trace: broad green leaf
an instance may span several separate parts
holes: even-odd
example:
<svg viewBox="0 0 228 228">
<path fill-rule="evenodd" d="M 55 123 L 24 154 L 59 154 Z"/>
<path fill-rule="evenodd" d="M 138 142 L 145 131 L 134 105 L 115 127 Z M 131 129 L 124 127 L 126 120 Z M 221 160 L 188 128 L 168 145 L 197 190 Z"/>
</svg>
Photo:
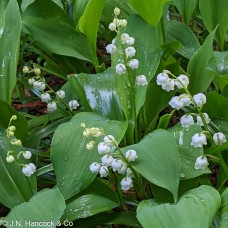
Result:
<svg viewBox="0 0 228 228">
<path fill-rule="evenodd" d="M 147 94 L 147 98 L 145 102 L 144 107 L 145 117 L 144 115 L 145 121 L 144 119 L 146 127 L 148 127 L 151 121 L 166 107 L 168 103 L 171 99 L 174 94 L 173 92 L 168 92 L 164 91 L 161 87 L 157 85 L 156 81 L 153 80 L 152 83 L 149 84 Z"/>
<path fill-rule="evenodd" d="M 220 211 L 221 209 L 220 216 L 220 226 L 218 227 L 222 228 L 226 228 L 228 225 L 228 188 L 226 188 L 226 190 L 222 193 L 221 197 L 222 201 Z"/>
<path fill-rule="evenodd" d="M 67 220 L 72 221 L 76 219 L 89 217 L 90 216 L 106 211 L 108 211 L 120 205 L 119 204 L 119 203 L 115 192 L 109 187 L 104 183 L 101 181 L 95 180 L 92 184 L 88 186 L 88 188 L 83 191 L 79 194 L 78 194 L 76 198 L 72 199 L 71 198 L 69 203 L 68 203 L 63 215 L 61 219 L 61 221 Z"/>
<path fill-rule="evenodd" d="M 45 189 L 41 191 L 36 194 L 27 202 L 21 204 L 12 209 L 12 210 L 5 219 L 10 224 L 15 224 L 16 221 L 18 221 L 21 227 L 31 226 L 36 227 L 56 227 L 56 225 L 59 225 L 59 221 L 64 210 L 66 205 L 63 197 L 61 193 L 58 188 L 53 189 Z M 34 222 L 41 222 L 37 223 Z"/>
<path fill-rule="evenodd" d="M 178 189 L 180 177 L 180 157 L 179 157 L 177 145 L 173 136 L 168 132 L 164 130 L 159 129 L 148 135 L 141 141 L 137 144 L 127 147 L 124 151 L 129 149 L 133 149 L 137 151 L 138 158 L 134 164 L 132 164 L 135 169 L 144 177 L 149 181 L 154 184 L 164 188 L 170 191 L 173 195 L 175 201 L 177 200 L 178 194 Z"/>
<path fill-rule="evenodd" d="M 84 60 L 91 61 L 92 60 L 90 48 L 88 42 L 85 37 L 74 29 L 69 20 L 65 14 L 65 12 L 54 3 L 50 0 L 40 0 L 30 4 L 23 15 L 23 24 L 25 28 L 25 32 L 30 34 L 38 43 L 42 49 L 61 55 L 70 56 Z"/>
<path fill-rule="evenodd" d="M 100 157 L 97 151 L 96 146 L 91 150 L 86 150 L 86 145 L 89 141 L 93 140 L 97 143 L 102 142 L 102 137 L 96 138 L 85 138 L 83 135 L 84 128 L 80 127 L 81 123 L 85 123 L 87 128 L 96 127 L 101 127 L 105 130 L 106 134 L 111 134 L 115 137 L 118 142 L 122 139 L 126 131 L 127 126 L 127 122 L 113 121 L 109 120 L 99 115 L 92 113 L 87 113 L 83 112 L 76 115 L 70 122 L 60 125 L 55 132 L 53 138 L 51 150 L 51 158 L 55 173 L 56 173 L 57 185 L 64 196 L 65 200 L 76 194 L 80 192 L 88 186 L 96 178 L 96 174 L 90 172 L 89 167 L 92 162 L 100 161 Z"/>
<path fill-rule="evenodd" d="M 199 0 L 173 0 L 174 5 L 175 5 L 180 13 L 183 17 L 186 24 L 189 24 L 191 17 L 197 5 L 198 1 Z"/>
<path fill-rule="evenodd" d="M 83 14 L 83 12 L 84 12 L 87 5 L 89 1 L 90 0 L 77 0 L 73 2 L 73 17 L 75 25 L 77 25 L 80 18 Z"/>
<path fill-rule="evenodd" d="M 115 120 L 124 120 L 125 118 L 123 112 L 121 108 L 119 99 L 116 94 L 116 91 L 114 91 L 114 75 L 112 69 L 108 68 L 107 70 L 101 73 L 95 74 L 97 75 L 91 74 L 86 74 L 82 73 L 77 75 L 69 80 L 72 86 L 74 80 L 76 84 L 77 82 L 77 87 L 80 87 L 82 91 L 84 91 L 87 100 L 90 107 L 92 111 L 100 114 L 110 119 Z M 74 91 L 80 95 L 80 101 L 83 94 L 78 93 L 80 89 Z"/>
<path fill-rule="evenodd" d="M 15 206 L 28 200 L 36 191 L 36 183 L 35 176 L 27 177 L 22 173 L 22 167 L 17 164 L 16 162 L 8 163 L 6 161 L 7 152 L 13 149 L 10 143 L 4 128 L 0 127 L 0 174 L 1 172 L 0 179 L 0 203 L 1 203 L 10 208 Z M 24 149 L 20 146 L 13 146 L 16 157 L 19 152 Z M 21 157 L 19 159 L 19 163 L 25 164 L 29 162 Z"/>
<path fill-rule="evenodd" d="M 154 26 L 156 26 L 158 23 L 162 15 L 163 11 L 163 6 L 168 0 L 159 0 L 154 1 L 148 0 L 140 0 L 142 1 L 134 0 L 128 0 L 128 1 L 134 8 L 143 19 L 148 23 Z"/>
<path fill-rule="evenodd" d="M 214 73 L 210 71 L 206 68 L 210 59 L 214 56 L 212 47 L 213 43 L 213 39 L 215 34 L 216 29 L 212 32 L 211 32 L 204 42 L 204 43 L 198 50 L 191 58 L 188 64 L 188 66 L 187 70 L 190 76 L 189 91 L 193 94 L 200 92 L 204 92 L 209 86 L 213 79 Z"/>
<path fill-rule="evenodd" d="M 183 195 L 176 204 L 159 204 L 152 200 L 141 201 L 137 209 L 137 217 L 140 222 L 144 228 L 155 228 L 159 227 L 180 228 L 190 228 L 194 227 L 201 228 L 206 228 L 210 227 L 214 217 L 218 210 L 221 202 L 220 194 L 213 188 L 208 186 L 201 186 L 197 188 L 190 190 Z"/>
<path fill-rule="evenodd" d="M 228 5 L 228 1 L 224 0 L 219 0 L 213 1 L 215 0 L 199 0 L 199 7 L 202 18 L 205 25 L 208 31 L 211 32 L 215 29 L 217 25 L 219 25 L 215 37 L 219 44 L 221 49 L 224 50 L 225 38 L 228 28 L 228 23 L 227 25 L 228 17 L 227 11 Z"/>
<path fill-rule="evenodd" d="M 192 137 L 195 133 L 198 133 L 202 131 L 201 127 L 197 125 L 193 125 L 188 128 L 190 129 L 188 129 L 183 128 L 180 124 L 169 129 L 173 134 L 178 144 L 178 149 L 180 154 L 181 166 L 181 179 L 189 179 L 197 177 L 204 174 L 210 173 L 209 167 L 202 170 L 197 170 L 194 168 L 195 164 L 196 158 L 203 155 L 205 153 L 204 152 L 203 148 L 195 148 L 195 147 L 191 145 Z"/>
<path fill-rule="evenodd" d="M 21 24 L 21 19 L 19 7 L 17 1 L 13 0 L 10 0 L 5 10 L 4 29 L 2 35 L 0 39 L 0 45 L 1 49 L 0 60 L 0 98 L 10 104 L 12 99 L 13 91 L 17 78 L 17 66 L 19 46 L 20 42 Z"/>
<path fill-rule="evenodd" d="M 228 52 L 220 52 L 214 51 L 214 58 L 213 58 L 210 60 L 208 65 L 207 68 L 208 69 L 215 73 L 214 83 L 219 89 L 223 91 L 224 89 L 228 84 Z"/>
<path fill-rule="evenodd" d="M 11 115 L 15 115 L 17 116 L 17 120 L 12 122 L 12 124 L 16 127 L 15 136 L 23 142 L 25 142 L 28 136 L 28 123 L 25 117 L 19 113 L 8 104 L 5 102 L 1 100 L 0 101 L 0 105 L 1 109 L 0 114 L 0 126 L 4 127 L 5 129 L 8 127 L 10 119 L 13 116 Z"/>
<path fill-rule="evenodd" d="M 207 97 L 207 102 L 203 107 L 203 112 L 207 112 L 211 119 L 212 118 L 218 118 L 228 120 L 228 112 L 227 114 L 228 106 L 228 99 L 219 94 L 215 91 L 208 93 L 206 97 Z"/>
<path fill-rule="evenodd" d="M 114 224 L 121 225 L 125 225 L 131 227 L 142 227 L 138 221 L 136 217 L 136 213 L 131 211 L 125 211 L 121 212 L 101 213 L 90 217 L 85 219 L 81 219 L 74 221 L 75 227 L 80 228 L 90 227 L 94 226 L 98 224 L 107 224 L 107 225 L 111 224 L 116 225 Z"/>
<path fill-rule="evenodd" d="M 5 24 L 5 2 L 4 1 L 0 1 L 0 39 L 2 35 L 4 30 Z"/>
<path fill-rule="evenodd" d="M 22 0 L 21 7 L 22 12 L 24 12 L 28 6 L 34 2 L 36 0 Z"/>
<path fill-rule="evenodd" d="M 90 0 L 87 5 L 84 12 L 79 21 L 78 24 L 80 31 L 86 36 L 89 43 L 90 44 L 93 56 L 93 63 L 98 66 L 99 64 L 97 57 L 96 50 L 97 33 L 98 31 L 100 18 L 105 4 L 105 0 Z"/>
<path fill-rule="evenodd" d="M 198 40 L 190 28 L 186 25 L 185 24 L 178 21 L 170 20 L 167 24 L 166 36 L 168 41 L 172 41 L 176 40 L 181 42 L 182 46 L 177 52 L 186 58 L 190 59 L 197 51 L 200 47 L 200 45 Z"/>
</svg>

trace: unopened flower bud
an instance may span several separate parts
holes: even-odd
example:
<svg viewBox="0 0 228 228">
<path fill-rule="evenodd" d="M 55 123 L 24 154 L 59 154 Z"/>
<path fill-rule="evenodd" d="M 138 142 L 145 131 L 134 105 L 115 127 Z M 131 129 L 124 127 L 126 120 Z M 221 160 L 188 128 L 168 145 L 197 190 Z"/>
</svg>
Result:
<svg viewBox="0 0 228 228">
<path fill-rule="evenodd" d="M 116 8 L 115 6 L 114 13 L 117 17 L 120 13 L 120 9 L 117 7 Z"/>
<path fill-rule="evenodd" d="M 23 69 L 23 73 L 25 73 L 25 74 L 29 72 L 29 68 L 26 66 L 24 66 Z"/>
<path fill-rule="evenodd" d="M 14 156 L 10 155 L 9 154 L 6 158 L 6 160 L 8 163 L 12 163 L 15 159 Z"/>
<path fill-rule="evenodd" d="M 26 159 L 30 159 L 32 155 L 33 154 L 29 151 L 24 151 L 23 153 L 23 157 Z"/>
<path fill-rule="evenodd" d="M 39 68 L 34 68 L 34 72 L 36 75 L 40 75 L 41 71 Z"/>
</svg>

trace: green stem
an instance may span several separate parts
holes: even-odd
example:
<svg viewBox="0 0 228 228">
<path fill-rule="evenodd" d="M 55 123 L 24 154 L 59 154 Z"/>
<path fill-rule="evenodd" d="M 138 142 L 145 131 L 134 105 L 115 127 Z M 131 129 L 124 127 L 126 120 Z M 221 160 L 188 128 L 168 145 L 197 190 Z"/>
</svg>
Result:
<svg viewBox="0 0 228 228">
<path fill-rule="evenodd" d="M 224 160 L 220 151 L 219 150 L 218 148 L 217 153 L 217 154 L 219 158 L 221 165 L 225 173 L 227 178 L 228 178 L 228 169 L 226 164 Z"/>
</svg>

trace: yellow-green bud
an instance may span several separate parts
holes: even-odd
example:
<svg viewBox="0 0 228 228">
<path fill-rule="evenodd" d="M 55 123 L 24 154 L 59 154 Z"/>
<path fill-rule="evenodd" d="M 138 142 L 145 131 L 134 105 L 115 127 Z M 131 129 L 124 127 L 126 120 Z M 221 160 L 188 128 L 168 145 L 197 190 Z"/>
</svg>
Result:
<svg viewBox="0 0 228 228">
<path fill-rule="evenodd" d="M 7 129 L 10 131 L 15 131 L 16 129 L 16 127 L 12 125 L 13 126 L 11 126 Z"/>
<path fill-rule="evenodd" d="M 114 13 L 117 17 L 120 13 L 120 9 L 117 7 L 116 8 L 115 6 Z"/>
<path fill-rule="evenodd" d="M 12 163 L 15 159 L 14 160 L 14 156 L 10 155 L 9 154 L 6 158 L 6 160 L 8 163 Z"/>
<path fill-rule="evenodd" d="M 24 66 L 23 69 L 23 73 L 25 73 L 25 74 L 29 72 L 29 68 L 26 66 Z"/>
<path fill-rule="evenodd" d="M 12 131 L 8 131 L 7 133 L 8 137 L 10 137 L 14 136 L 14 132 Z"/>
<path fill-rule="evenodd" d="M 14 115 L 10 118 L 13 120 L 17 120 L 17 116 L 15 115 Z"/>
<path fill-rule="evenodd" d="M 39 68 L 34 68 L 34 72 L 36 75 L 40 75 L 41 71 Z"/>
</svg>

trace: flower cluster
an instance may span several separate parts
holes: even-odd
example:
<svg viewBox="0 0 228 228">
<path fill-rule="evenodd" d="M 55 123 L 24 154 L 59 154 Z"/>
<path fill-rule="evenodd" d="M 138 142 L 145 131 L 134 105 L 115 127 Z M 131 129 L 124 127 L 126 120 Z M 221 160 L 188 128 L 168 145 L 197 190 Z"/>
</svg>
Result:
<svg viewBox="0 0 228 228">
<path fill-rule="evenodd" d="M 185 93 L 181 93 L 179 96 L 175 96 L 169 101 L 169 105 L 173 108 L 177 110 L 181 109 L 187 106 L 193 106 L 197 111 L 197 113 L 189 113 L 184 115 L 180 118 L 180 122 L 182 127 L 187 129 L 195 123 L 201 127 L 205 128 L 205 131 L 200 132 L 193 135 L 192 138 L 191 145 L 195 147 L 202 147 L 207 144 L 207 137 L 211 138 L 210 137 L 210 133 L 207 125 L 210 123 L 210 119 L 208 113 L 202 113 L 201 110 L 204 104 L 206 104 L 206 97 L 203 93 L 199 93 L 192 96 L 188 90 L 189 80 L 188 76 L 184 75 L 183 74 L 177 77 L 170 72 L 165 69 L 162 73 L 158 74 L 156 80 L 158 85 L 168 92 L 175 89 L 175 85 L 179 89 L 183 89 Z M 226 142 L 225 136 L 222 132 L 214 133 L 212 138 L 215 145 L 220 145 Z M 200 169 L 204 168 L 209 164 L 204 156 L 201 158 L 197 158 L 195 166 L 196 169 Z M 194 119 L 195 116 L 196 122 Z"/>
<path fill-rule="evenodd" d="M 120 183 L 122 190 L 127 190 L 133 186 L 133 182 L 132 177 L 134 176 L 132 172 L 132 168 L 129 166 L 129 162 L 135 161 L 138 156 L 136 151 L 132 149 L 129 150 L 123 155 L 121 151 L 118 147 L 117 141 L 115 139 L 113 135 L 106 135 L 103 129 L 96 127 L 90 128 L 86 128 L 84 122 L 80 126 L 84 128 L 83 135 L 86 137 L 98 137 L 103 136 L 103 141 L 99 142 L 97 146 L 97 151 L 101 158 L 101 162 L 93 162 L 90 166 L 90 171 L 93 173 L 99 173 L 100 177 L 106 177 L 113 174 L 111 174 L 111 170 L 112 171 L 125 176 Z M 93 141 L 89 141 L 86 145 L 87 150 L 91 150 L 96 143 Z"/>
<path fill-rule="evenodd" d="M 6 160 L 7 163 L 11 163 L 15 161 L 18 162 L 21 155 L 22 155 L 24 159 L 28 160 L 32 157 L 32 153 L 31 152 L 27 150 L 25 151 L 20 151 L 17 155 L 16 152 L 13 150 L 15 149 L 11 146 L 11 151 L 10 149 L 7 153 Z M 16 127 L 12 125 L 11 124 L 12 120 L 16 120 L 18 116 L 14 115 L 13 115 L 10 120 L 10 122 L 8 127 L 6 130 L 7 136 L 9 139 L 11 145 L 15 146 L 19 147 L 23 145 L 22 144 L 21 140 L 14 138 L 13 137 L 16 130 Z M 24 175 L 30 177 L 36 170 L 36 166 L 32 163 L 28 163 L 30 164 L 20 164 L 18 165 L 22 166 L 22 171 Z"/>
<path fill-rule="evenodd" d="M 52 89 L 50 87 L 46 82 L 44 77 L 41 76 L 41 71 L 38 67 L 30 68 L 28 66 L 24 66 L 23 68 L 23 72 L 26 73 L 33 73 L 36 75 L 33 77 L 28 79 L 28 83 L 34 87 L 36 89 L 42 92 L 41 96 L 40 97 L 42 101 L 43 102 L 47 103 L 47 111 L 50 112 L 57 110 L 57 104 L 59 101 L 63 102 L 63 100 L 65 97 L 65 91 L 61 90 L 56 91 L 56 92 Z M 71 110 L 75 110 L 78 109 L 79 104 L 77 100 L 70 100 L 68 104 L 68 108 Z M 44 91 L 47 87 L 49 90 L 50 91 Z M 51 98 L 55 96 L 55 99 Z M 54 94 L 53 95 L 53 96 L 50 95 Z"/>
<path fill-rule="evenodd" d="M 121 35 L 116 38 L 112 40 L 112 43 L 107 45 L 106 48 L 107 53 L 112 54 L 116 53 L 117 51 L 121 54 L 123 49 L 124 51 L 124 60 L 119 60 L 119 63 L 115 66 L 115 70 L 118 75 L 122 75 L 126 73 L 127 72 L 127 68 L 129 68 L 133 70 L 138 68 L 139 66 L 139 60 L 133 57 L 136 55 L 136 50 L 133 46 L 135 42 L 135 39 L 128 34 L 126 33 L 122 33 Z M 115 8 L 114 11 L 115 17 L 112 23 L 109 24 L 109 29 L 118 33 L 119 35 L 120 31 L 119 28 L 122 27 L 126 27 L 127 23 L 128 22 L 124 19 L 120 20 L 116 17 L 120 14 L 120 12 L 119 8 Z M 147 79 L 145 75 L 140 75 L 136 77 L 135 84 L 138 86 L 144 86 L 148 84 Z M 118 37 L 120 38 L 121 46 L 121 50 L 117 50 L 117 48 L 115 44 Z"/>
</svg>

